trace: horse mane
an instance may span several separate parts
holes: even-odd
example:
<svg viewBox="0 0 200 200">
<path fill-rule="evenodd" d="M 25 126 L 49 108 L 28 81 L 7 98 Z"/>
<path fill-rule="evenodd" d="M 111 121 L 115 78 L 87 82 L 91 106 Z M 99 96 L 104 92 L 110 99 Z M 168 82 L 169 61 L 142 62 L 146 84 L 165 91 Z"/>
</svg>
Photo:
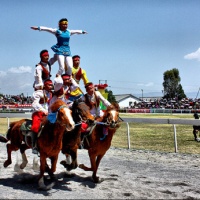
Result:
<svg viewBox="0 0 200 200">
<path fill-rule="evenodd" d="M 60 99 L 57 99 L 51 106 L 51 108 L 52 112 L 56 112 L 60 106 L 65 105 L 66 105 L 67 108 L 67 104 Z"/>
</svg>

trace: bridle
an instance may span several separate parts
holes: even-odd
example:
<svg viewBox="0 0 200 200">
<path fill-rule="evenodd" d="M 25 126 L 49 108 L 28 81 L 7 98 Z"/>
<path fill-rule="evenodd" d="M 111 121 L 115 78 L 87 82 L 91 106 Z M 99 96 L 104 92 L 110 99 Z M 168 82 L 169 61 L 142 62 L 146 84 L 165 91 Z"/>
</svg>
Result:
<svg viewBox="0 0 200 200">
<path fill-rule="evenodd" d="M 53 112 L 48 114 L 47 118 L 50 123 L 55 124 L 56 122 L 60 124 L 62 126 L 66 126 L 68 125 L 62 122 L 62 121 L 57 118 L 58 114 L 58 111 L 61 109 L 67 107 L 65 108 L 69 108 L 65 105 L 60 106 L 55 112 Z"/>
</svg>

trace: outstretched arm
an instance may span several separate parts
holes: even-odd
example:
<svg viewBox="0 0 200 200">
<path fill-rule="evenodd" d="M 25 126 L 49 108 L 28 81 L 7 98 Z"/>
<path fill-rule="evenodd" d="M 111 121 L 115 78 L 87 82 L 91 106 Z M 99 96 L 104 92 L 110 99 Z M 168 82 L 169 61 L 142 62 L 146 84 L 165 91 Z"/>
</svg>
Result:
<svg viewBox="0 0 200 200">
<path fill-rule="evenodd" d="M 31 29 L 35 30 L 39 30 L 38 27 L 34 26 L 32 26 Z"/>
</svg>

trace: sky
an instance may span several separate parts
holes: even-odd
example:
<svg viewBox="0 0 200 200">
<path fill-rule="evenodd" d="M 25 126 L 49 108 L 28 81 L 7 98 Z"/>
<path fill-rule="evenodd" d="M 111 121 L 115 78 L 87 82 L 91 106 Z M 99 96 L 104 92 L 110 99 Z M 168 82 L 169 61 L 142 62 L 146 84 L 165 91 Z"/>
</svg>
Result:
<svg viewBox="0 0 200 200">
<path fill-rule="evenodd" d="M 198 72 L 200 71 L 200 0 L 83 0 L 61 0 L 57 1 L 53 0 L 0 0 L 0 25 L 1 29 L 0 36 L 0 93 L 14 95 L 23 93 L 29 96 L 33 94 L 34 70 L 35 66 L 40 60 L 39 54 L 42 49 L 48 49 L 51 58 L 53 56 L 53 52 L 50 47 L 57 43 L 55 35 L 49 33 L 30 29 L 31 26 L 44 26 L 54 28 L 58 28 L 58 21 L 62 18 L 68 18 L 68 29 L 75 30 L 79 29 L 87 31 L 88 34 L 71 36 L 70 45 L 72 55 L 80 54 L 81 60 L 80 66 L 85 69 L 89 80 L 95 84 L 104 83 L 108 84 L 108 90 L 112 91 L 114 95 L 123 94 L 131 94 L 139 97 L 152 95 L 162 96 L 163 86 L 163 75 L 165 71 L 177 68 L 181 79 L 181 84 L 185 93 L 188 97 L 195 98 L 198 94 L 200 86 L 200 80 Z M 52 67 L 52 81 L 58 69 L 57 61 Z M 80 87 L 85 91 L 81 81 Z"/>
</svg>

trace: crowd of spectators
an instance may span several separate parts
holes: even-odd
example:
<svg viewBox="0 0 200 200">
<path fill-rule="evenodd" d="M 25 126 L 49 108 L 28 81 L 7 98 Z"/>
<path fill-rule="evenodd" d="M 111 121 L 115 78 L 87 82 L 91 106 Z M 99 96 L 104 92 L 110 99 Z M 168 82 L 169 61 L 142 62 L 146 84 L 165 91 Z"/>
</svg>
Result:
<svg viewBox="0 0 200 200">
<path fill-rule="evenodd" d="M 145 101 L 135 102 L 130 105 L 129 109 L 150 109 L 154 108 L 159 109 L 200 109 L 200 97 L 199 99 L 185 98 L 181 100 L 173 99 L 169 99 L 159 98 L 161 99 L 156 99 Z M 0 95 L 0 105 L 22 105 L 27 104 L 31 105 L 33 101 L 33 100 L 32 96 L 25 96 L 23 93 L 19 95 Z"/>
<path fill-rule="evenodd" d="M 14 105 L 16 104 L 21 105 L 28 104 L 32 104 L 33 100 L 32 96 L 25 96 L 22 94 L 18 95 L 0 95 L 0 105 Z"/>
<path fill-rule="evenodd" d="M 157 99 L 146 101 L 142 101 L 137 103 L 135 102 L 129 107 L 132 109 L 149 109 L 153 108 L 162 109 L 200 109 L 200 99 L 185 98 L 180 100 L 175 99 L 169 99 L 159 98 L 161 99 Z"/>
</svg>

